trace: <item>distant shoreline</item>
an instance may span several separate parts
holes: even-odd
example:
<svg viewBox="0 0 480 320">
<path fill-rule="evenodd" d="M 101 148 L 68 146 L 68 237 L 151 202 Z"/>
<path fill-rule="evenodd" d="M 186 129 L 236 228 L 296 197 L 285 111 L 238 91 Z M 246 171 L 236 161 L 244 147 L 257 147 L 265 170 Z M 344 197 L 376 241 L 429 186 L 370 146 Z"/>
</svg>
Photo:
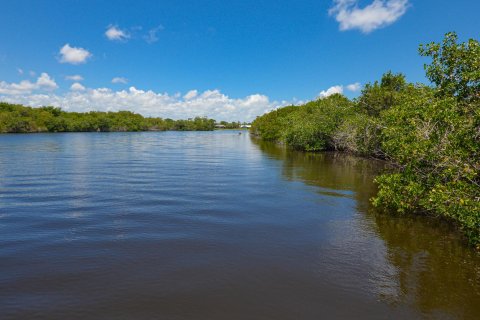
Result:
<svg viewBox="0 0 480 320">
<path fill-rule="evenodd" d="M 248 128 L 238 128 L 241 126 L 240 122 L 227 122 L 223 121 L 217 124 L 216 120 L 205 117 L 200 117 L 190 118 L 186 120 L 180 120 L 146 117 L 129 111 L 107 112 L 92 111 L 84 113 L 72 112 L 67 112 L 55 107 L 49 106 L 36 108 L 15 104 L 0 102 L 0 133 L 44 133 L 67 132 L 137 132 L 180 131 L 212 131 L 217 129 L 224 130 L 239 130 Z M 223 128 L 218 128 L 218 126 L 223 126 Z"/>
</svg>

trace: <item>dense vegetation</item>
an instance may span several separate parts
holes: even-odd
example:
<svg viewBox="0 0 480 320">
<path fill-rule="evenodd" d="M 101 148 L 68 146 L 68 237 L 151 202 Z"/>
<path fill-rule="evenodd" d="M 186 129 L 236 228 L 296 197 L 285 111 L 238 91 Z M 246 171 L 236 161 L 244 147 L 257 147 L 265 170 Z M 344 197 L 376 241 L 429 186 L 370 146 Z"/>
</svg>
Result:
<svg viewBox="0 0 480 320">
<path fill-rule="evenodd" d="M 257 118 L 252 125 L 251 131 L 263 139 L 280 142 L 297 149 L 308 151 L 337 150 L 389 160 L 398 169 L 375 178 L 379 188 L 377 195 L 372 201 L 375 206 L 402 214 L 407 213 L 421 213 L 445 217 L 459 226 L 473 245 L 480 249 L 480 43 L 474 39 L 459 44 L 456 33 L 448 33 L 442 43 L 432 43 L 420 46 L 419 52 L 423 56 L 431 58 L 431 63 L 425 66 L 426 74 L 432 85 L 406 83 L 404 74 L 385 73 L 381 80 L 365 86 L 359 98 L 352 101 L 339 94 L 298 106 L 290 106 L 276 110 Z"/>
<path fill-rule="evenodd" d="M 226 129 L 239 129 L 241 127 L 241 123 L 239 122 L 235 122 L 219 121 L 221 122 L 217 124 L 217 127 L 220 127 Z"/>
<path fill-rule="evenodd" d="M 128 111 L 112 112 L 90 112 L 86 113 L 68 112 L 63 111 L 59 108 L 49 107 L 34 108 L 0 102 L 0 133 L 20 133 L 43 132 L 77 132 L 100 131 L 104 132 L 113 131 L 164 131 L 168 130 L 189 131 L 203 131 L 214 130 L 216 120 L 197 117 L 193 119 L 185 120 L 177 120 L 157 118 L 146 118 L 140 115 Z"/>
</svg>

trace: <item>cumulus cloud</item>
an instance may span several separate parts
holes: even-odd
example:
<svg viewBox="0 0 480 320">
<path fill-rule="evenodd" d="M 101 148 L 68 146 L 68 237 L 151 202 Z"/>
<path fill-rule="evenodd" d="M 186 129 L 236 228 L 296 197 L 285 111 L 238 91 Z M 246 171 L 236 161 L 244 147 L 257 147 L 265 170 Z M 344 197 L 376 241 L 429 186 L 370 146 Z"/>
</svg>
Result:
<svg viewBox="0 0 480 320">
<path fill-rule="evenodd" d="M 70 90 L 75 91 L 84 91 L 86 88 L 81 84 L 77 82 L 76 82 L 71 85 Z"/>
<path fill-rule="evenodd" d="M 29 93 L 36 89 L 36 83 L 33 83 L 27 80 L 24 80 L 19 83 L 8 83 L 4 81 L 0 81 L 0 94 L 11 95 L 21 94 L 25 93 Z"/>
<path fill-rule="evenodd" d="M 82 81 L 85 79 L 80 75 L 68 75 L 70 76 L 66 76 L 65 79 L 71 81 L 80 82 L 78 81 Z"/>
<path fill-rule="evenodd" d="M 185 94 L 184 97 L 185 100 L 190 100 L 198 96 L 198 91 L 196 90 L 191 90 Z"/>
<path fill-rule="evenodd" d="M 340 30 L 345 31 L 345 30 L 358 29 L 365 33 L 369 33 L 375 30 L 392 24 L 405 14 L 409 6 L 409 0 L 375 0 L 370 4 L 362 8 L 359 7 L 358 0 L 334 0 L 334 5 L 329 9 L 329 14 L 335 17 L 335 18 L 340 25 Z"/>
<path fill-rule="evenodd" d="M 58 88 L 58 86 L 54 79 L 53 79 L 46 73 L 42 73 L 35 83 L 28 80 L 24 80 L 18 83 L 8 83 L 4 81 L 0 81 L 0 95 L 19 95 L 32 93 L 34 91 L 41 90 L 48 91 L 52 91 Z"/>
<path fill-rule="evenodd" d="M 361 88 L 361 84 L 357 82 L 356 83 L 350 84 L 346 86 L 346 89 L 350 91 L 355 92 L 359 91 Z"/>
<path fill-rule="evenodd" d="M 119 27 L 115 25 L 111 25 L 107 27 L 105 34 L 105 35 L 109 40 L 116 41 L 126 41 L 130 38 L 130 34 L 126 31 L 119 28 Z"/>
<path fill-rule="evenodd" d="M 339 85 L 338 85 L 330 87 L 326 90 L 321 91 L 318 96 L 321 98 L 325 98 L 331 95 L 336 94 L 343 94 L 343 86 Z"/>
<path fill-rule="evenodd" d="M 208 90 L 200 93 L 195 90 L 190 91 L 183 96 L 176 94 L 172 95 L 141 90 L 131 86 L 128 90 L 115 91 L 108 88 L 87 89 L 80 91 L 72 90 L 62 95 L 50 94 L 27 94 L 12 96 L 0 95 L 0 100 L 15 103 L 20 103 L 36 107 L 46 105 L 56 106 L 68 111 L 82 112 L 95 110 L 102 111 L 110 111 L 129 110 L 143 115 L 177 119 L 183 119 L 198 116 L 206 116 L 217 120 L 240 121 L 251 121 L 257 116 L 281 106 L 291 104 L 287 102 L 280 102 L 270 101 L 266 95 L 255 94 L 240 98 L 232 98 L 222 93 L 218 90 Z M 71 87 L 81 88 L 75 84 Z"/>
<path fill-rule="evenodd" d="M 123 77 L 115 77 L 110 81 L 114 84 L 126 84 L 128 83 L 128 79 L 127 79 Z"/>
<path fill-rule="evenodd" d="M 164 30 L 164 28 L 161 24 L 160 26 L 158 26 L 149 30 L 148 33 L 148 34 L 143 37 L 146 42 L 150 44 L 153 43 L 157 42 L 159 40 L 157 34 L 160 31 Z"/>
<path fill-rule="evenodd" d="M 54 90 L 58 88 L 58 86 L 54 80 L 55 79 L 50 78 L 50 76 L 46 73 L 42 73 L 38 79 L 37 80 L 36 84 L 39 89 L 52 90 Z"/>
<path fill-rule="evenodd" d="M 336 85 L 331 87 L 326 90 L 322 90 L 318 95 L 319 98 L 325 98 L 334 94 L 343 94 L 345 90 L 345 89 L 352 92 L 356 92 L 360 90 L 362 85 L 358 82 L 344 86 L 342 85 Z"/>
<path fill-rule="evenodd" d="M 84 63 L 89 59 L 92 55 L 89 51 L 83 48 L 76 47 L 72 47 L 68 44 L 65 44 L 60 50 L 60 62 L 63 63 L 67 63 L 76 65 Z"/>
</svg>

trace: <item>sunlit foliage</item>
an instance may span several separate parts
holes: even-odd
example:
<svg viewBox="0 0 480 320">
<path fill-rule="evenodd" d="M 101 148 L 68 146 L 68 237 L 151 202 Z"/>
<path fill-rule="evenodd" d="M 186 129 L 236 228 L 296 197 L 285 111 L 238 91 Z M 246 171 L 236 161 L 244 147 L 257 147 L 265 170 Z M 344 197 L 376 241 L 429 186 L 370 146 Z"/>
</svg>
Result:
<svg viewBox="0 0 480 320">
<path fill-rule="evenodd" d="M 65 112 L 60 109 L 51 106 L 38 108 L 34 108 L 0 102 L 0 133 L 7 133 L 57 132 L 81 132 L 98 131 L 102 132 L 117 131 L 163 131 L 167 130 L 190 131 L 205 131 L 214 129 L 215 120 L 198 117 L 187 120 L 177 120 L 157 118 L 147 118 L 129 111 L 109 112 L 91 112 L 85 113 L 69 112 Z"/>
</svg>

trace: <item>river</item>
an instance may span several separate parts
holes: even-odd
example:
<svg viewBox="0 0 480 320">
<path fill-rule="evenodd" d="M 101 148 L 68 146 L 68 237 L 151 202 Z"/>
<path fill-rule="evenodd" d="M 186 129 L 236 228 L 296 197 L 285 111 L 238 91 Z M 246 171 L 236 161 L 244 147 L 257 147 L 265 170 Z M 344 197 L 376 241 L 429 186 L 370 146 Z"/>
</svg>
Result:
<svg viewBox="0 0 480 320">
<path fill-rule="evenodd" d="M 374 176 L 386 168 L 384 163 L 336 153 L 317 154 L 296 152 L 251 138 L 246 131 L 197 132 L 88 133 L 0 135 L 0 319 L 359 319 L 480 319 L 480 258 L 447 223 L 430 218 L 394 216 L 375 212 L 368 201 L 375 193 Z"/>
</svg>

